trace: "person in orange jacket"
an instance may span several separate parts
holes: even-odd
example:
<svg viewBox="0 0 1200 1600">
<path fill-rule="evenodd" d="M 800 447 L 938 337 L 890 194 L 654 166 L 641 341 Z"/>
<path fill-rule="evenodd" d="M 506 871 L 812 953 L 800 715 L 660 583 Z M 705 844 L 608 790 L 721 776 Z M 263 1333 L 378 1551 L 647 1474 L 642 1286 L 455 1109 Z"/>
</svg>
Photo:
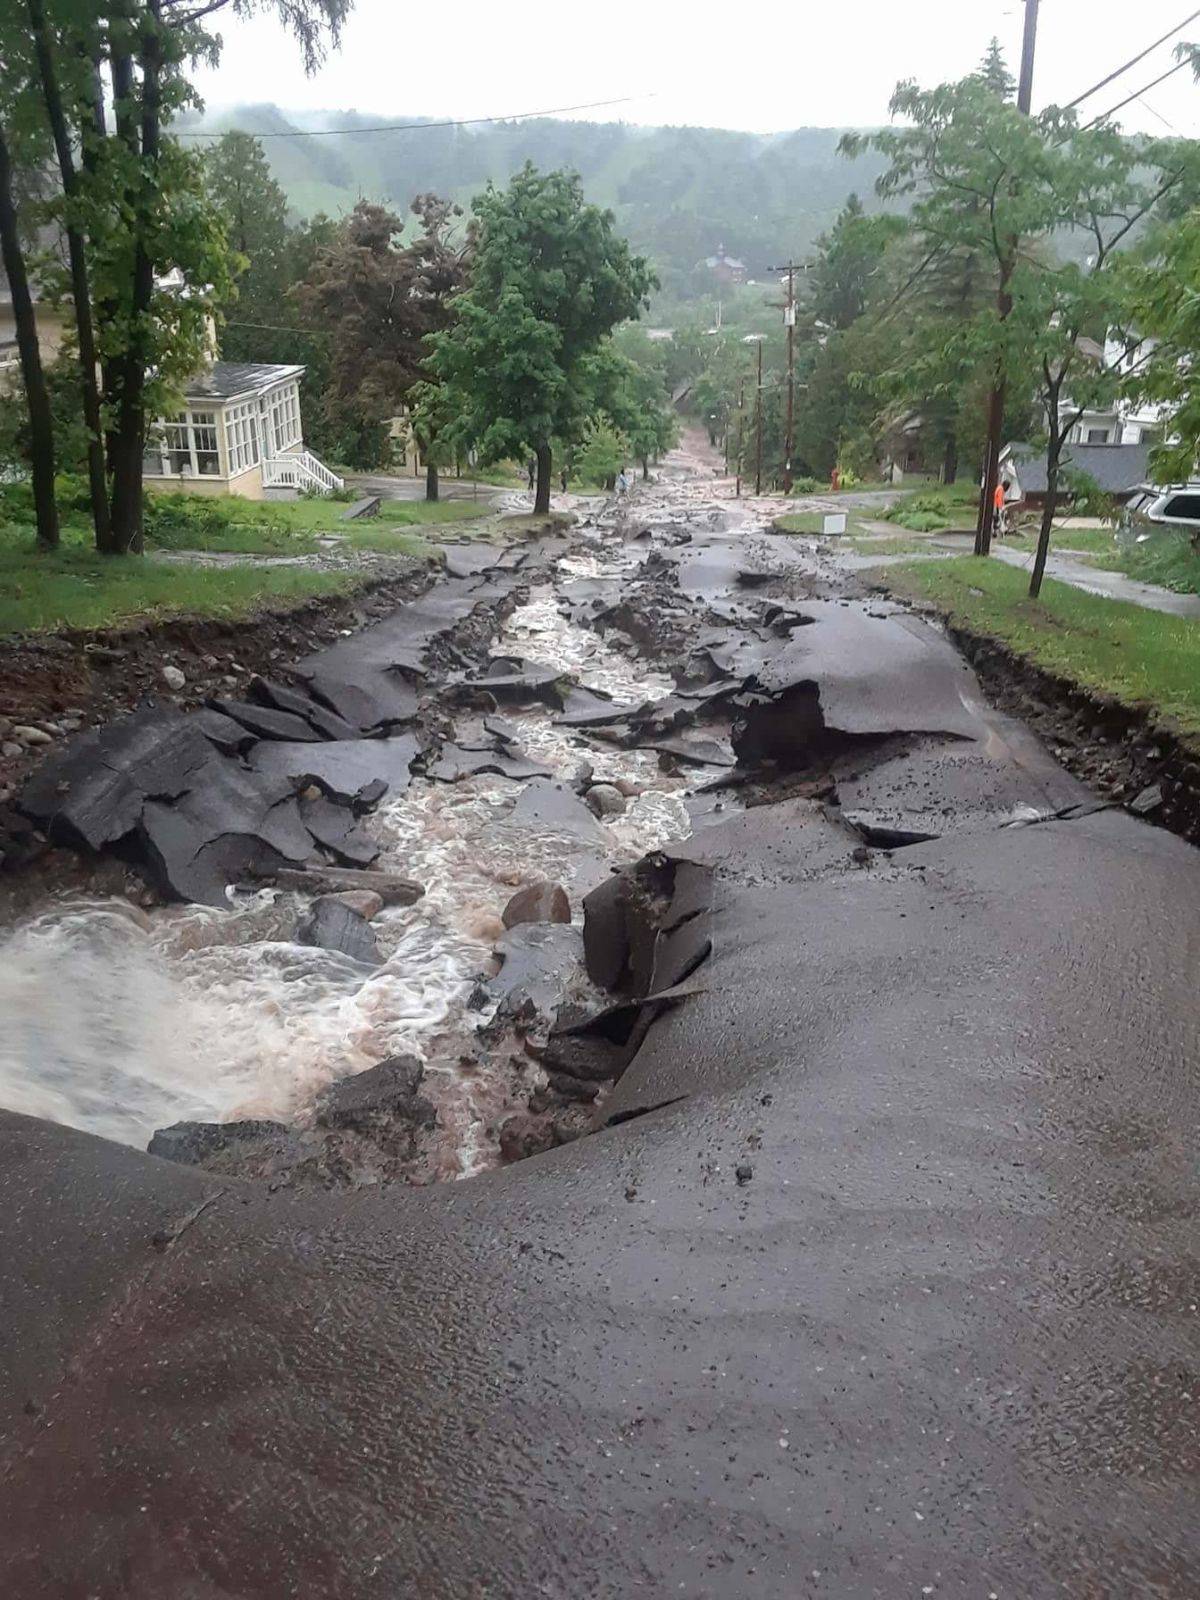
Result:
<svg viewBox="0 0 1200 1600">
<path fill-rule="evenodd" d="M 1006 533 L 1006 487 L 1002 479 L 998 478 L 994 495 L 994 530 L 995 536 L 1000 537 Z"/>
</svg>

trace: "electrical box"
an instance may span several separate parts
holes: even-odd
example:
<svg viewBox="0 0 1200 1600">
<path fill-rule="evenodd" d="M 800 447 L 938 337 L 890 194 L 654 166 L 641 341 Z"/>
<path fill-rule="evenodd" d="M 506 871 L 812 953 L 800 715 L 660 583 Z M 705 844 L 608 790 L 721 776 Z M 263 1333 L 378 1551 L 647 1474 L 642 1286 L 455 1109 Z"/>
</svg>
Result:
<svg viewBox="0 0 1200 1600">
<path fill-rule="evenodd" d="M 825 536 L 845 535 L 847 527 L 847 516 L 846 512 L 825 514 L 823 524 L 823 531 Z"/>
</svg>

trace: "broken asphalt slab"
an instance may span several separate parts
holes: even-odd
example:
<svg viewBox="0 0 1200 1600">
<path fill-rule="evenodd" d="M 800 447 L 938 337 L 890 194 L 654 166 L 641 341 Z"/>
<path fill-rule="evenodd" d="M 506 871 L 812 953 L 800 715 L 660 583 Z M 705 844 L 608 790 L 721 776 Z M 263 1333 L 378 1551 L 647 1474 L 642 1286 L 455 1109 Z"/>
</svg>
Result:
<svg viewBox="0 0 1200 1600">
<path fill-rule="evenodd" d="M 838 1600 L 925 1594 L 1192 1599 L 1200 1569 L 1193 1501 L 1196 1169 L 1200 857 L 1180 841 L 1114 810 L 1019 830 L 984 826 L 881 857 L 811 802 L 787 802 L 716 822 L 648 867 L 653 916 L 613 914 L 614 1025 L 647 1032 L 601 1115 L 616 1126 L 468 1183 L 336 1193 L 268 1193 L 15 1115 L 0 1116 L 0 1421 L 7 1465 L 0 1588 L 26 1600 L 111 1592 L 129 1600 L 184 1600 L 200 1592 L 323 1594 L 331 1600 L 692 1593 L 713 1600 L 779 1600 L 807 1587 Z M 937 663 L 902 655 L 900 681 L 869 685 L 861 662 L 829 660 L 830 704 L 885 721 L 912 679 L 924 712 L 952 707 L 953 679 Z M 946 750 L 988 744 L 995 729 L 967 695 L 970 731 L 938 726 Z M 647 1001 L 654 980 L 691 967 L 707 935 L 712 951 L 684 982 Z M 865 634 L 887 680 L 889 634 Z"/>
</svg>

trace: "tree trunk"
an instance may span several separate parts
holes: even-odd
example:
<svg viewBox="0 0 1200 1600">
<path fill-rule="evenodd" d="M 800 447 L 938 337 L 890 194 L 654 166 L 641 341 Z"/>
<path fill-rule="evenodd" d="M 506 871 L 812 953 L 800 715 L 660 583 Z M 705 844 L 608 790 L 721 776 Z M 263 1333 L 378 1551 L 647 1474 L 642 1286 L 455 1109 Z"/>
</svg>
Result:
<svg viewBox="0 0 1200 1600">
<path fill-rule="evenodd" d="M 84 240 L 73 206 L 78 197 L 78 178 L 42 0 L 28 0 L 28 9 L 46 110 L 52 133 L 66 202 L 66 231 L 76 325 L 84 421 L 88 437 L 88 473 L 96 549 L 107 551 L 111 538 L 96 341 L 92 313 L 90 283 Z"/>
<path fill-rule="evenodd" d="M 998 363 L 994 382 L 989 396 L 987 438 L 984 471 L 974 553 L 985 556 L 990 554 L 995 492 L 997 481 L 1007 383 L 1006 371 L 1002 359 Z M 1019 240 L 1014 235 L 1010 242 L 1010 254 L 1000 264 L 1000 280 L 997 292 L 997 320 L 1003 324 L 1012 312 L 1014 302 L 1010 287 Z"/>
<path fill-rule="evenodd" d="M 1050 428 L 1047 456 L 1047 486 L 1037 547 L 1029 588 L 1029 598 L 1039 598 L 1049 551 L 1054 520 L 1058 504 L 1058 489 L 1063 441 L 1063 433 L 1060 427 L 1058 396 L 1054 393 L 1048 405 Z"/>
<path fill-rule="evenodd" d="M 8 280 L 30 428 L 32 481 L 38 545 L 51 550 L 59 545 L 59 526 L 55 490 L 55 452 L 51 409 L 39 347 L 35 313 L 26 270 L 12 188 L 12 166 L 4 130 L 0 126 L 0 254 Z"/>
<path fill-rule="evenodd" d="M 949 486 L 955 484 L 957 480 L 959 463 L 958 441 L 956 432 L 952 430 L 945 438 L 942 474 L 943 485 Z"/>
<path fill-rule="evenodd" d="M 994 499 L 998 476 L 1000 443 L 999 438 L 1002 426 L 1006 391 L 1003 383 L 999 381 L 990 393 L 988 416 L 988 445 L 984 464 L 983 481 L 974 552 L 978 556 L 990 555 L 994 507 Z"/>
<path fill-rule="evenodd" d="M 534 514 L 539 515 L 549 514 L 550 509 L 552 472 L 552 452 L 549 444 L 538 445 L 536 453 L 537 470 Z"/>
<path fill-rule="evenodd" d="M 430 502 L 437 502 L 439 498 L 439 477 L 438 466 L 430 459 L 426 460 L 426 484 L 425 501 Z"/>
<path fill-rule="evenodd" d="M 143 479 L 143 456 L 146 428 L 144 405 L 147 353 L 145 341 L 154 288 L 154 264 L 146 248 L 147 214 L 155 204 L 161 136 L 161 54 L 159 0 L 150 0 L 151 27 L 142 38 L 142 86 L 141 179 L 135 211 L 135 239 L 129 351 L 122 365 L 120 406 L 113 459 L 112 536 L 111 549 L 119 554 L 142 549 Z"/>
<path fill-rule="evenodd" d="M 642 473 L 642 477 L 644 481 L 648 480 L 649 475 L 648 458 L 644 456 L 641 461 Z"/>
</svg>

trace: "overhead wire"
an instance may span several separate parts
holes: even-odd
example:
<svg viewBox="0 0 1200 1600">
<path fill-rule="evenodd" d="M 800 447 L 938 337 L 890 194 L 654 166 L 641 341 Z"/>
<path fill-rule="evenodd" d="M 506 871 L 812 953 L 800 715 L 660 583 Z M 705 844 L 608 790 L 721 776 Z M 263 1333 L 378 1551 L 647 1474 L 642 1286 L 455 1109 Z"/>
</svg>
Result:
<svg viewBox="0 0 1200 1600">
<path fill-rule="evenodd" d="M 629 95 L 612 99 L 526 112 L 422 122 L 410 122 L 353 127 L 318 129 L 265 130 L 248 136 L 260 140 L 283 138 L 309 138 L 418 131 L 468 126 L 494 122 L 526 120 L 542 117 L 559 116 L 574 112 L 612 107 L 655 97 L 652 93 L 642 95 Z M 220 139 L 228 132 L 239 132 L 244 130 L 183 130 L 178 137 L 206 139 Z"/>
<path fill-rule="evenodd" d="M 1128 61 L 1070 102 L 1064 109 L 1070 110 L 1075 108 L 1138 64 L 1160 46 L 1180 32 L 1190 23 L 1200 17 L 1200 7 L 1165 34 Z"/>
<path fill-rule="evenodd" d="M 1126 107 L 1163 83 L 1185 68 L 1193 64 L 1191 56 L 1186 56 L 1167 71 L 1141 89 L 1129 95 L 1119 103 L 1083 126 L 1082 131 L 1086 131 L 1110 119 Z"/>
</svg>

